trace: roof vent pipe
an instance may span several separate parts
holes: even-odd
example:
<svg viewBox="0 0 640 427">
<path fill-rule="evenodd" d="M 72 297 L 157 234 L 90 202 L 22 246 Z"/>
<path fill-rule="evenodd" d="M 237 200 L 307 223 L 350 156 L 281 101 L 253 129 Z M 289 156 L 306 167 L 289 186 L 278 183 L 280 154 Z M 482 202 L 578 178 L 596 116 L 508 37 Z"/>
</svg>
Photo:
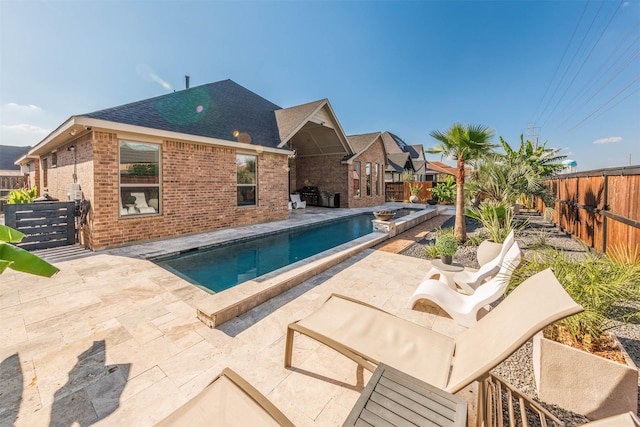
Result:
<svg viewBox="0 0 640 427">
<path fill-rule="evenodd" d="M 189 83 L 190 77 L 189 75 L 185 75 L 185 81 L 186 89 L 189 89 Z"/>
</svg>

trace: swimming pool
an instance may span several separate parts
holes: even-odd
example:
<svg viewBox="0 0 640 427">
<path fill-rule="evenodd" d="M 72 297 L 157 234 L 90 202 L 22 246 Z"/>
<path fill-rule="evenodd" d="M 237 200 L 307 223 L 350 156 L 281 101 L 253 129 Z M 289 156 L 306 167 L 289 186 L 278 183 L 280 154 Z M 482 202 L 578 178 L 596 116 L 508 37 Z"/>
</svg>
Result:
<svg viewBox="0 0 640 427">
<path fill-rule="evenodd" d="M 314 255 L 372 232 L 372 214 L 361 214 L 342 219 L 276 233 L 269 235 L 204 249 L 198 249 L 164 258 L 152 260 L 158 265 L 194 284 L 214 292 L 219 292 L 239 284 Z"/>
</svg>

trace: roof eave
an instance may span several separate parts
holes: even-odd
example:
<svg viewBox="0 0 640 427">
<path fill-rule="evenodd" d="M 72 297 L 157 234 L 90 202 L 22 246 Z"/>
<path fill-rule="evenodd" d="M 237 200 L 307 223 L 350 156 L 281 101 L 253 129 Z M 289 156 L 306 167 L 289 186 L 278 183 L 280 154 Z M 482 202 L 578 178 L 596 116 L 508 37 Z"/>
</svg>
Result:
<svg viewBox="0 0 640 427">
<path fill-rule="evenodd" d="M 94 129 L 102 129 L 125 133 L 137 134 L 165 139 L 169 139 L 207 144 L 245 150 L 271 153 L 276 154 L 287 155 L 291 154 L 291 150 L 287 148 L 278 148 L 261 146 L 226 140 L 152 128 L 115 122 L 83 116 L 73 116 L 59 127 L 31 150 L 29 151 L 28 155 L 38 155 L 45 154 L 54 148 L 62 144 L 69 139 L 77 137 L 79 131 L 86 131 Z"/>
</svg>

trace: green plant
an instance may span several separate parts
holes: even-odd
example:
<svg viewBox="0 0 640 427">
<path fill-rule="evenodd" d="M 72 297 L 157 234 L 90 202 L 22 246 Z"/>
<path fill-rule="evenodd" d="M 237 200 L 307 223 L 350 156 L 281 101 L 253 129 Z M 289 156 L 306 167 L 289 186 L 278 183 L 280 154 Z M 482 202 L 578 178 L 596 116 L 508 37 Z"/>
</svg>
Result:
<svg viewBox="0 0 640 427">
<path fill-rule="evenodd" d="M 137 200 L 133 195 L 129 195 L 127 198 L 127 204 L 135 204 Z"/>
<path fill-rule="evenodd" d="M 7 203 L 10 204 L 18 204 L 33 203 L 37 195 L 37 188 L 38 187 L 34 186 L 30 189 L 17 189 L 10 192 Z"/>
<path fill-rule="evenodd" d="M 24 234 L 10 227 L 0 224 L 0 274 L 8 268 L 19 271 L 46 277 L 51 277 L 60 270 L 37 256 L 23 249 L 13 245 L 10 243 L 19 243 L 24 238 Z"/>
<path fill-rule="evenodd" d="M 469 237 L 466 243 L 467 245 L 474 246 L 479 246 L 483 241 L 487 239 L 487 235 L 483 233 L 478 233 Z"/>
<path fill-rule="evenodd" d="M 437 249 L 433 243 L 429 243 L 424 246 L 425 254 L 431 258 L 436 258 L 440 255 L 439 254 Z"/>
<path fill-rule="evenodd" d="M 564 251 L 551 248 L 526 257 L 512 276 L 508 290 L 512 289 L 534 274 L 550 267 L 569 295 L 584 308 L 584 312 L 559 321 L 551 329 L 568 338 L 568 344 L 591 351 L 593 343 L 597 342 L 605 331 L 621 324 L 614 321 L 626 322 L 640 319 L 638 308 L 640 303 L 640 260 L 637 251 L 633 255 L 622 249 L 614 251 L 614 255 L 606 255 L 592 254 L 586 249 L 584 259 L 578 259 Z M 561 341 L 557 335 L 550 338 Z"/>
<path fill-rule="evenodd" d="M 414 180 L 414 174 L 411 170 L 407 169 L 404 169 L 402 173 L 400 178 L 402 182 L 410 182 Z"/>
<path fill-rule="evenodd" d="M 454 256 L 458 248 L 458 245 L 455 237 L 450 236 L 446 235 L 443 235 L 436 238 L 435 247 L 439 255 L 450 256 Z"/>
<path fill-rule="evenodd" d="M 412 196 L 418 196 L 418 193 L 419 195 L 421 189 L 421 185 L 419 183 L 415 183 L 415 184 L 410 183 L 408 184 L 410 192 Z"/>
<path fill-rule="evenodd" d="M 489 234 L 490 239 L 497 243 L 503 243 L 508 234 L 512 231 L 516 231 L 526 226 L 526 221 L 519 225 L 515 225 L 513 210 L 506 202 L 500 202 L 488 199 L 481 203 L 478 208 L 467 209 L 465 213 L 468 217 L 475 219 L 480 222 L 482 226 L 486 229 Z"/>
<path fill-rule="evenodd" d="M 453 176 L 449 175 L 445 180 L 438 183 L 431 189 L 432 198 L 436 199 L 442 203 L 453 203 L 456 195 L 456 187 L 455 180 Z"/>
</svg>

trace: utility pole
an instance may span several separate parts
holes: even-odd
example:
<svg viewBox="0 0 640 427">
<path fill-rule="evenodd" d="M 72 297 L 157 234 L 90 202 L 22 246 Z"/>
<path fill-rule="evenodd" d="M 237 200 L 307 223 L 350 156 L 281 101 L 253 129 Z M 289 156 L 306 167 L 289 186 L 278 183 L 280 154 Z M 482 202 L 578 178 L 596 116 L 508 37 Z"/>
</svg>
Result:
<svg viewBox="0 0 640 427">
<path fill-rule="evenodd" d="M 528 133 L 527 140 L 534 142 L 535 146 L 536 151 L 537 150 L 539 137 L 538 133 L 540 129 L 540 127 L 535 126 L 535 123 L 529 123 L 528 126 Z"/>
</svg>

